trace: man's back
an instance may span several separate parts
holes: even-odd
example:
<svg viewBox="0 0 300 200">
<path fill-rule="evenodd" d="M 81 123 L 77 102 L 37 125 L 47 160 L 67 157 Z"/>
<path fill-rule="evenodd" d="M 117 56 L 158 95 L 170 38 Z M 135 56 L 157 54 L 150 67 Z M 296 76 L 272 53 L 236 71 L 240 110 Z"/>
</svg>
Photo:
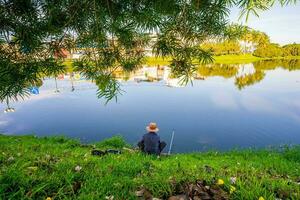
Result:
<svg viewBox="0 0 300 200">
<path fill-rule="evenodd" d="M 153 132 L 149 132 L 149 133 L 144 134 L 143 138 L 144 144 L 144 151 L 151 154 L 159 154 L 160 152 L 159 148 L 160 138 L 157 134 Z"/>
</svg>

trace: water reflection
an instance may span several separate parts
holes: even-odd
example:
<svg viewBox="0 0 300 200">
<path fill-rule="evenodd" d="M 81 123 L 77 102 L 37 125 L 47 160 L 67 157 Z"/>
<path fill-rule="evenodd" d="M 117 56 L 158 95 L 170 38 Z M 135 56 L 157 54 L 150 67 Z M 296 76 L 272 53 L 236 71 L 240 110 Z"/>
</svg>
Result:
<svg viewBox="0 0 300 200">
<path fill-rule="evenodd" d="M 182 84 L 179 77 L 173 75 L 171 69 L 166 66 L 145 66 L 132 72 L 118 71 L 112 75 L 126 92 L 117 103 L 112 102 L 104 106 L 104 100 L 95 98 L 99 86 L 93 81 L 89 80 L 81 74 L 76 72 L 70 72 L 56 76 L 57 81 L 50 77 L 44 77 L 36 94 L 31 93 L 30 98 L 19 102 L 10 101 L 9 106 L 15 108 L 16 112 L 2 113 L 8 106 L 5 102 L 0 105 L 0 132 L 5 133 L 25 134 L 34 133 L 40 135 L 63 134 L 86 141 L 100 140 L 116 134 L 121 134 L 131 143 L 139 140 L 146 124 L 150 121 L 156 121 L 161 128 L 161 136 L 163 140 L 169 141 L 173 128 L 176 132 L 176 137 L 174 143 L 174 150 L 178 152 L 198 150 L 204 150 L 212 148 L 225 149 L 230 149 L 236 146 L 243 147 L 255 146 L 260 147 L 273 144 L 300 143 L 299 131 L 300 127 L 300 85 L 295 81 L 300 80 L 299 61 L 277 61 L 277 65 L 272 61 L 262 61 L 251 64 L 227 65 L 211 65 L 201 66 L 193 73 L 193 85 Z M 55 93 L 56 88 L 60 89 L 60 93 Z"/>
<path fill-rule="evenodd" d="M 69 72 L 62 74 L 55 73 L 54 79 L 55 85 L 54 92 L 59 94 L 60 90 L 57 80 L 68 80 L 70 83 L 70 91 L 75 91 L 76 89 L 74 83 L 80 81 L 89 81 L 96 84 L 98 97 L 102 97 L 106 95 L 103 92 L 111 93 L 111 90 L 116 90 L 112 92 L 115 96 L 121 93 L 121 83 L 126 82 L 130 82 L 132 81 L 137 83 L 148 82 L 163 82 L 165 86 L 172 87 L 183 87 L 187 86 L 186 77 L 183 75 L 173 74 L 171 68 L 167 66 L 148 66 L 146 65 L 131 72 L 125 72 L 121 70 L 116 70 L 109 76 L 101 77 L 95 80 L 89 80 L 84 75 L 79 72 Z M 300 60 L 264 60 L 248 64 L 210 64 L 198 66 L 197 70 L 192 72 L 191 81 L 196 80 L 204 80 L 210 77 L 221 77 L 227 79 L 234 79 L 235 87 L 240 90 L 260 82 L 266 77 L 266 71 L 274 70 L 278 68 L 281 68 L 285 70 L 291 71 L 300 69 Z M 27 79 L 18 79 L 18 81 L 13 81 L 1 83 L 0 93 L 2 102 L 6 102 L 7 107 L 4 112 L 15 112 L 14 108 L 10 107 L 10 101 L 17 100 L 20 92 L 23 98 L 31 94 L 33 94 L 30 88 L 35 87 L 41 87 L 43 84 L 43 80 L 48 77 L 40 77 L 34 83 L 34 85 L 27 83 Z"/>
<path fill-rule="evenodd" d="M 265 77 L 265 72 L 269 70 L 274 70 L 277 68 L 281 68 L 289 71 L 298 70 L 300 69 L 300 60 L 265 60 L 247 64 L 213 64 L 203 65 L 199 66 L 195 72 L 193 73 L 192 80 L 204 80 L 209 77 L 213 77 L 218 76 L 222 77 L 226 79 L 233 78 L 235 79 L 235 84 L 238 89 L 242 89 L 246 87 L 261 82 Z M 166 85 L 172 87 L 182 87 L 186 86 L 185 82 L 183 81 L 184 77 L 183 76 L 177 77 L 172 74 L 172 70 L 167 66 L 144 66 L 144 67 L 135 71 L 131 73 L 124 73 L 120 71 L 114 74 L 116 78 L 120 81 L 152 82 L 161 80 L 165 81 Z"/>
</svg>

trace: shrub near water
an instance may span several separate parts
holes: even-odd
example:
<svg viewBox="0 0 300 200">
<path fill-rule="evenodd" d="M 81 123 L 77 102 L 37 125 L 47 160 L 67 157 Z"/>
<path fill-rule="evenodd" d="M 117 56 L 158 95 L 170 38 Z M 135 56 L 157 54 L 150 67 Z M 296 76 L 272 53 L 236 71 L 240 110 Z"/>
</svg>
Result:
<svg viewBox="0 0 300 200">
<path fill-rule="evenodd" d="M 154 197 L 165 199 L 174 194 L 180 185 L 202 179 L 211 185 L 217 185 L 227 192 L 231 199 L 273 199 L 277 198 L 286 199 L 300 199 L 299 179 L 300 173 L 300 147 L 271 150 L 252 150 L 234 151 L 222 153 L 216 152 L 181 154 L 158 158 L 124 150 L 122 155 L 111 154 L 100 157 L 91 155 L 92 145 L 81 145 L 78 141 L 60 137 L 51 137 L 39 138 L 32 136 L 6 136 L 0 135 L 0 199 L 44 199 L 48 197 L 52 199 L 103 199 L 107 198 L 122 199 L 136 199 L 135 192 L 143 187 L 147 189 Z M 96 144 L 96 148 L 104 150 L 108 148 L 122 149 L 126 144 L 120 136 Z"/>
</svg>

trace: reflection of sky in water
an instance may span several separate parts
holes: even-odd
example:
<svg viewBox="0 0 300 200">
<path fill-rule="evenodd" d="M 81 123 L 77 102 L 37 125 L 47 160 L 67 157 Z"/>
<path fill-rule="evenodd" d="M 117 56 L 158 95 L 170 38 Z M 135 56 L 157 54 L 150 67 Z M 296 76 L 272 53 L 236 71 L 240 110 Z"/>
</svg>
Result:
<svg viewBox="0 0 300 200">
<path fill-rule="evenodd" d="M 104 101 L 96 98 L 96 89 L 94 85 L 83 81 L 75 83 L 75 91 L 71 93 L 71 83 L 66 80 L 57 82 L 62 93 L 54 93 L 54 80 L 46 80 L 40 94 L 22 102 L 12 104 L 16 109 L 15 113 L 0 113 L 0 132 L 23 134 L 34 133 L 40 135 L 62 134 L 80 138 L 84 141 L 98 140 L 109 137 L 115 134 L 121 134 L 131 143 L 137 141 L 145 131 L 146 124 L 151 121 L 156 121 L 160 128 L 160 136 L 169 143 L 172 130 L 175 129 L 174 151 L 185 151 L 204 150 L 209 148 L 228 149 L 235 147 L 263 146 L 288 143 L 300 143 L 300 71 L 294 71 L 290 72 L 282 69 L 275 70 L 266 72 L 266 77 L 260 82 L 241 90 L 236 89 L 233 79 L 226 79 L 219 77 L 210 77 L 205 80 L 195 80 L 193 86 L 177 88 L 166 87 L 163 81 L 150 83 L 136 83 L 132 81 L 122 83 L 125 92 L 119 99 L 117 103 L 111 102 L 105 106 Z M 4 110 L 5 106 L 1 104 L 0 109 Z"/>
</svg>

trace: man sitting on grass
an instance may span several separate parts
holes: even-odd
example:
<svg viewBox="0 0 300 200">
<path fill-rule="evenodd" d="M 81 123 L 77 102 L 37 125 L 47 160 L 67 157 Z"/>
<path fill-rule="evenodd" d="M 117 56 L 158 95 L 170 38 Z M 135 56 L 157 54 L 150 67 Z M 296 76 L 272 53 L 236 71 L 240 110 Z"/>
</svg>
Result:
<svg viewBox="0 0 300 200">
<path fill-rule="evenodd" d="M 140 148 L 142 152 L 149 154 L 151 154 L 160 155 L 160 154 L 165 147 L 166 145 L 166 143 L 162 141 L 161 143 L 160 138 L 160 136 L 156 133 L 160 130 L 157 127 L 156 123 L 150 123 L 146 128 L 146 131 L 147 129 L 148 133 L 144 134 L 142 140 L 138 143 L 138 147 Z"/>
</svg>

